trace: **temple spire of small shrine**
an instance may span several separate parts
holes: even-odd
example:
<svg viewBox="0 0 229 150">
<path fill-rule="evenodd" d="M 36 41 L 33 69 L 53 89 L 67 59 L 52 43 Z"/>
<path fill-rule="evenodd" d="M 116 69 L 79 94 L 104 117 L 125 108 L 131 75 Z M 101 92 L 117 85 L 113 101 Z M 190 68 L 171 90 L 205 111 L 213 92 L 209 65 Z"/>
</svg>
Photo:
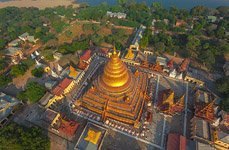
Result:
<svg viewBox="0 0 229 150">
<path fill-rule="evenodd" d="M 115 46 L 114 44 L 113 51 L 113 55 L 116 55 L 117 53 L 117 51 Z"/>
</svg>

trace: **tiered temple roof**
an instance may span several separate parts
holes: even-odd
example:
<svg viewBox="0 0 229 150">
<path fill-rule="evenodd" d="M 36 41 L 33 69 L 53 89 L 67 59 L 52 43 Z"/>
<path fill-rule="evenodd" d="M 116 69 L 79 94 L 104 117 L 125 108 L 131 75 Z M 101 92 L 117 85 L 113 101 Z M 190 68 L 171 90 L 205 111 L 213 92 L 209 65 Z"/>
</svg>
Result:
<svg viewBox="0 0 229 150">
<path fill-rule="evenodd" d="M 165 89 L 167 90 L 160 91 L 158 97 L 158 102 L 157 106 L 159 110 L 167 114 L 172 115 L 175 113 L 177 113 L 183 111 L 184 107 L 184 95 L 179 98 L 180 99 L 175 99 L 175 95 L 174 91 L 173 91 L 170 89 Z"/>
<path fill-rule="evenodd" d="M 200 118 L 204 119 L 212 123 L 215 119 L 215 113 L 214 109 L 215 99 L 214 95 L 213 95 L 210 93 L 206 91 L 198 90 L 197 90 L 195 94 L 195 116 L 199 117 Z"/>
<path fill-rule="evenodd" d="M 115 49 L 110 58 L 110 59 L 105 66 L 103 74 L 99 75 L 97 79 L 93 81 L 93 85 L 83 96 L 79 101 L 76 101 L 80 106 L 84 108 L 94 112 L 100 114 L 104 122 L 108 118 L 114 119 L 122 122 L 134 125 L 138 124 L 141 116 L 144 103 L 145 96 L 145 92 L 147 87 L 147 74 L 140 72 L 139 71 L 138 76 L 134 76 L 127 68 L 125 64 L 120 59 L 118 54 Z"/>
<path fill-rule="evenodd" d="M 196 105 L 195 110 L 195 116 L 196 116 L 203 119 L 207 120 L 211 122 L 214 121 L 215 117 L 214 108 L 214 101 L 213 101 L 209 103 L 204 105 Z"/>
</svg>

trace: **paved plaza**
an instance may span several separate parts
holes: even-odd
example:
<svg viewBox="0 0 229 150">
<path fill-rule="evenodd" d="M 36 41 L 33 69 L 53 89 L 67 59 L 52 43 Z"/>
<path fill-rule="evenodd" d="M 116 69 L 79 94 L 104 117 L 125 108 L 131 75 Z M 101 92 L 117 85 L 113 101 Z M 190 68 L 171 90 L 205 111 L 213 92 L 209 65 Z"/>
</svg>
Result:
<svg viewBox="0 0 229 150">
<path fill-rule="evenodd" d="M 19 115 L 15 117 L 15 121 L 21 123 L 27 123 L 27 126 L 32 124 L 44 128 L 47 133 L 51 139 L 51 146 L 57 149 L 73 149 L 77 142 L 80 138 L 84 130 L 87 123 L 90 122 L 97 124 L 103 128 L 107 131 L 104 137 L 103 142 L 101 145 L 101 149 L 110 149 L 108 150 L 124 149 L 127 147 L 132 150 L 139 149 L 143 150 L 164 149 L 165 147 L 168 133 L 175 132 L 183 135 L 184 133 L 190 136 L 190 123 L 185 121 L 189 121 L 192 115 L 188 109 L 193 107 L 193 101 L 192 103 L 193 96 L 193 86 L 182 80 L 173 79 L 168 77 L 163 76 L 154 72 L 143 69 L 141 71 L 147 72 L 149 75 L 149 85 L 148 92 L 151 99 L 152 107 L 151 109 L 153 118 L 151 124 L 145 124 L 143 119 L 141 122 L 143 126 L 137 131 L 133 131 L 128 125 L 123 129 L 111 124 L 106 124 L 99 121 L 99 122 L 89 117 L 92 115 L 84 116 L 86 114 L 78 114 L 72 112 L 70 104 L 74 98 L 80 96 L 75 94 L 84 88 L 88 88 L 89 84 L 85 84 L 89 78 L 91 78 L 96 71 L 100 70 L 99 66 L 103 64 L 105 59 L 98 58 L 92 60 L 93 64 L 88 69 L 85 73 L 85 75 L 81 82 L 74 91 L 73 96 L 66 96 L 64 100 L 55 103 L 49 108 L 63 115 L 72 120 L 74 120 L 80 124 L 74 136 L 74 137 L 69 138 L 56 132 L 49 129 L 49 127 L 41 123 L 40 119 L 45 110 L 37 104 L 30 106 L 26 109 Z M 155 109 L 159 92 L 166 89 L 172 89 L 175 93 L 175 97 L 178 98 L 185 94 L 185 106 L 186 110 L 179 114 L 174 115 L 173 117 L 164 115 Z M 128 67 L 132 68 L 131 66 Z"/>
</svg>

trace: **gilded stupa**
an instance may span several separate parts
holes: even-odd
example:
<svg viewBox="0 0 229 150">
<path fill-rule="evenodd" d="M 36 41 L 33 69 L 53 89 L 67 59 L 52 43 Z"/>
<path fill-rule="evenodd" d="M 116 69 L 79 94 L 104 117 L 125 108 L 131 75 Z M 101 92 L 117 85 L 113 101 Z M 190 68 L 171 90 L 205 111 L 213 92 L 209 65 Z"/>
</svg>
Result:
<svg viewBox="0 0 229 150">
<path fill-rule="evenodd" d="M 137 71 L 137 73 L 133 74 L 122 61 L 119 57 L 119 54 L 114 47 L 114 50 L 105 66 L 104 65 L 103 73 L 98 76 L 93 82 L 91 87 L 80 99 L 76 101 L 76 105 L 83 108 L 91 111 L 100 115 L 101 115 L 103 122 L 108 118 L 120 121 L 121 122 L 134 125 L 136 127 L 138 126 L 142 113 L 146 95 L 148 81 L 147 83 L 148 76 L 145 73 Z"/>
<path fill-rule="evenodd" d="M 97 83 L 100 88 L 110 93 L 111 94 L 120 94 L 125 92 L 133 86 L 134 85 L 130 83 L 135 79 L 133 79 L 131 74 L 129 70 L 128 70 L 126 66 L 121 60 L 115 48 L 111 56 L 110 55 L 110 59 L 106 65 L 105 65 L 103 74 L 98 78 Z"/>
</svg>

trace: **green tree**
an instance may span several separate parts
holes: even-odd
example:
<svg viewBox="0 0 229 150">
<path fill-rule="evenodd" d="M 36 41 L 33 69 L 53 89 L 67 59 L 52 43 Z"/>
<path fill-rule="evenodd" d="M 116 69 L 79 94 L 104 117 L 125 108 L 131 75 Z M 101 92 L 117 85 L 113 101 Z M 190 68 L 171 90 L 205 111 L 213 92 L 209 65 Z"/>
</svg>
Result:
<svg viewBox="0 0 229 150">
<path fill-rule="evenodd" d="M 13 77 L 17 77 L 21 75 L 25 75 L 24 74 L 28 68 L 25 64 L 17 64 L 19 65 L 12 66 L 11 69 L 10 73 Z"/>
<path fill-rule="evenodd" d="M 192 14 L 190 15 L 197 16 L 202 16 L 206 15 L 206 12 L 207 8 L 203 6 L 196 6 L 192 8 L 190 12 Z"/>
<path fill-rule="evenodd" d="M 221 93 L 223 97 L 221 98 L 223 98 L 220 103 L 220 105 L 221 109 L 227 112 L 229 112 L 229 77 L 227 76 L 225 76 L 221 78 L 216 81 L 216 87 L 218 91 L 219 92 Z"/>
<path fill-rule="evenodd" d="M 211 68 L 211 67 L 215 62 L 215 57 L 212 51 L 211 50 L 208 50 L 201 52 L 200 57 L 199 57 L 204 64 L 209 68 Z"/>
<path fill-rule="evenodd" d="M 6 41 L 4 39 L 0 39 L 0 51 L 2 48 L 3 50 L 6 44 Z"/>
<path fill-rule="evenodd" d="M 129 1 L 127 0 L 117 0 L 119 5 L 122 6 L 123 6 Z"/>
<path fill-rule="evenodd" d="M 190 56 L 195 57 L 197 56 L 197 47 L 200 46 L 200 40 L 196 37 L 192 35 L 189 35 L 187 38 L 187 40 L 186 47 L 188 51 Z"/>
<path fill-rule="evenodd" d="M 215 36 L 218 38 L 224 38 L 225 36 L 225 28 L 223 27 L 218 27 L 215 32 Z"/>
<path fill-rule="evenodd" d="M 227 112 L 229 112 L 229 96 L 228 95 L 220 101 L 220 108 L 223 110 Z"/>
<path fill-rule="evenodd" d="M 165 23 L 163 22 L 165 21 L 158 21 L 160 22 L 156 22 L 155 25 L 156 28 L 164 31 L 165 29 L 166 31 L 167 27 Z"/>
<path fill-rule="evenodd" d="M 165 44 L 163 42 L 159 42 L 155 44 L 155 47 L 157 51 L 163 52 L 165 49 Z"/>
<path fill-rule="evenodd" d="M 221 6 L 216 9 L 220 12 L 220 14 L 223 16 L 228 16 L 229 12 L 229 6 Z"/>
<path fill-rule="evenodd" d="M 8 76 L 2 75 L 0 75 L 0 76 L 0 87 L 4 87 L 5 86 L 13 80 Z"/>
<path fill-rule="evenodd" d="M 224 95 L 225 95 L 229 94 L 229 77 L 228 76 L 224 76 L 226 77 L 221 78 L 216 81 L 216 87 L 218 91 Z"/>
<path fill-rule="evenodd" d="M 154 2 L 151 4 L 151 8 L 157 11 L 163 8 L 162 7 L 162 6 L 160 2 Z"/>
<path fill-rule="evenodd" d="M 143 37 L 140 42 L 141 43 L 139 43 L 141 48 L 145 49 L 148 45 L 149 44 L 149 40 L 148 36 L 143 36 Z"/>
<path fill-rule="evenodd" d="M 37 149 L 44 150 L 49 150 L 50 148 L 50 141 L 48 137 L 44 135 L 43 134 L 41 129 L 37 127 L 28 128 L 24 128 L 16 124 L 12 123 L 4 127 L 0 130 L 0 141 L 1 149 L 12 150 L 10 149 L 20 150 L 24 149 L 37 150 Z"/>
<path fill-rule="evenodd" d="M 38 67 L 38 68 L 33 69 L 31 72 L 33 76 L 40 78 L 43 76 L 44 70 L 42 67 Z"/>
<path fill-rule="evenodd" d="M 17 96 L 17 98 L 22 100 L 25 101 L 29 101 L 30 103 L 34 103 L 40 100 L 40 98 L 42 98 L 46 91 L 45 87 L 36 82 L 29 82 L 26 86 L 25 91 L 20 92 Z"/>
<path fill-rule="evenodd" d="M 5 59 L 1 59 L 0 57 L 0 70 L 2 70 L 6 67 L 7 63 L 6 65 L 6 60 Z"/>
</svg>

